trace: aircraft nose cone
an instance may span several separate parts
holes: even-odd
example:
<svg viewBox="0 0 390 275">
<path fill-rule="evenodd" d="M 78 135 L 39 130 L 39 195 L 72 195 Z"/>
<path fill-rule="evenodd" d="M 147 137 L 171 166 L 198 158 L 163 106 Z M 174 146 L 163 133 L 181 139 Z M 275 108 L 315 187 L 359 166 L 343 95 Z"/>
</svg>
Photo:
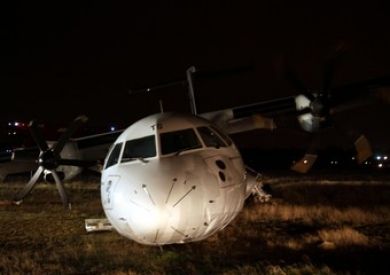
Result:
<svg viewBox="0 0 390 275">
<path fill-rule="evenodd" d="M 140 243 L 151 245 L 161 245 L 173 243 L 181 243 L 204 239 L 231 221 L 242 207 L 245 190 L 243 185 L 230 183 L 230 178 L 239 177 L 229 173 L 234 170 L 228 170 L 227 163 L 223 165 L 213 159 L 190 155 L 184 155 L 164 160 L 150 161 L 146 164 L 136 162 L 118 167 L 118 174 L 121 178 L 109 184 L 109 176 L 102 181 L 102 202 L 107 217 L 119 233 Z"/>
</svg>

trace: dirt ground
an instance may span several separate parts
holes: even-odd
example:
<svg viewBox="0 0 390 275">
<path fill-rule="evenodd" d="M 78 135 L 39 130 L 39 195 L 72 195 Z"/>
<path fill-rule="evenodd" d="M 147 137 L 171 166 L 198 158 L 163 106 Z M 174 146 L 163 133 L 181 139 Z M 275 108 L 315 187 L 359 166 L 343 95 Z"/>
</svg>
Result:
<svg viewBox="0 0 390 275">
<path fill-rule="evenodd" d="M 389 274 L 390 244 L 390 179 L 384 176 L 352 176 L 344 177 L 326 176 L 296 177 L 269 177 L 264 179 L 273 197 L 270 203 L 261 204 L 249 201 L 240 215 L 226 228 L 210 238 L 201 242 L 166 246 L 161 248 L 144 246 L 127 239 L 114 232 L 86 233 L 84 223 L 85 218 L 104 218 L 100 200 L 99 180 L 79 181 L 65 184 L 72 201 L 72 211 L 64 210 L 54 185 L 41 182 L 21 206 L 0 204 L 0 274 L 84 273 L 127 274 L 149 273 L 158 274 L 208 274 L 212 273 L 235 274 L 356 274 Z M 22 182 L 0 183 L 0 201 L 4 202 L 23 186 Z"/>
</svg>

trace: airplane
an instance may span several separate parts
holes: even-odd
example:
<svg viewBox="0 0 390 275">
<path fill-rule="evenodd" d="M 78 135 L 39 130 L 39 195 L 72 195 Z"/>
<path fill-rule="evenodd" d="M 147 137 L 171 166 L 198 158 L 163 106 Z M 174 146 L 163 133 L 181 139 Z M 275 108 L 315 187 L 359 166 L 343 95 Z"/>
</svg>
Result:
<svg viewBox="0 0 390 275">
<path fill-rule="evenodd" d="M 187 80 L 192 114 L 160 113 L 148 116 L 134 123 L 120 133 L 112 144 L 105 159 L 101 179 L 101 201 L 106 216 L 113 227 L 118 233 L 141 244 L 159 246 L 168 244 L 193 242 L 202 240 L 225 228 L 239 213 L 250 194 L 260 194 L 261 184 L 256 174 L 246 167 L 237 147 L 229 135 L 235 133 L 259 129 L 275 129 L 275 121 L 265 116 L 275 113 L 292 113 L 297 116 L 303 129 L 312 131 L 320 129 L 331 115 L 331 101 L 330 94 L 304 94 L 201 114 L 197 114 L 192 78 L 197 71 L 192 67 L 187 70 Z M 49 172 L 53 175 L 64 206 L 70 206 L 64 187 L 55 169 L 63 165 L 86 166 L 85 160 L 67 158 L 61 153 L 77 128 L 87 120 L 82 116 L 76 119 L 56 143 L 50 145 L 44 140 L 34 122 L 30 123 L 30 131 L 40 150 L 38 162 L 39 166 L 27 185 L 13 199 L 19 205 L 30 192 L 43 172 Z M 366 82 L 366 89 L 370 89 L 374 85 L 385 85 L 386 81 L 378 81 Z M 83 140 L 93 140 L 94 136 Z"/>
</svg>

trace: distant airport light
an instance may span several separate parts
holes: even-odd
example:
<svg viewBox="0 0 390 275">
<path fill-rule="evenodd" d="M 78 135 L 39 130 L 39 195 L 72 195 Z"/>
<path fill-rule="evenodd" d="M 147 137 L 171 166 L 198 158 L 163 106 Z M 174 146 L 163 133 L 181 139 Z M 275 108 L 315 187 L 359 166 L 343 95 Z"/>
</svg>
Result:
<svg viewBox="0 0 390 275">
<path fill-rule="evenodd" d="M 376 156 L 377 161 L 378 160 L 381 160 L 381 156 L 377 155 L 379 156 Z"/>
<path fill-rule="evenodd" d="M 14 126 L 18 127 L 20 124 L 19 122 L 14 122 Z"/>
<path fill-rule="evenodd" d="M 384 156 L 383 159 L 386 160 L 388 159 L 388 156 Z"/>
<path fill-rule="evenodd" d="M 353 160 L 357 159 L 353 156 L 352 159 Z"/>
<path fill-rule="evenodd" d="M 309 163 L 307 162 L 309 161 L 305 159 L 303 162 L 305 164 Z"/>
<path fill-rule="evenodd" d="M 384 164 L 380 163 L 378 164 L 378 168 L 382 168 L 384 166 L 382 165 Z"/>
<path fill-rule="evenodd" d="M 116 129 L 116 127 L 112 126 L 110 127 L 110 131 L 115 131 Z"/>
<path fill-rule="evenodd" d="M 10 122 L 9 121 L 8 126 L 11 126 L 13 124 Z"/>
</svg>

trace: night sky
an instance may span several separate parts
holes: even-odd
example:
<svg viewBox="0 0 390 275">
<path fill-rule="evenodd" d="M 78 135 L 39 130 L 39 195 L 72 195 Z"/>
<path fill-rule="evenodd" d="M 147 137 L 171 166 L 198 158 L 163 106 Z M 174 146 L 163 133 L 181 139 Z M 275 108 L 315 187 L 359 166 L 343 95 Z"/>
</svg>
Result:
<svg viewBox="0 0 390 275">
<path fill-rule="evenodd" d="M 196 84 L 198 109 L 203 112 L 295 94 L 294 89 L 283 77 L 281 60 L 287 60 L 310 89 L 320 88 L 323 65 L 341 43 L 346 49 L 346 54 L 338 66 L 334 81 L 335 86 L 390 74 L 390 46 L 389 25 L 390 5 L 384 1 L 373 1 L 341 3 L 337 1 L 280 1 L 240 1 L 232 5 L 225 1 L 195 1 L 191 4 L 186 1 L 128 1 L 126 5 L 107 1 L 103 3 L 82 3 L 72 4 L 67 1 L 44 3 L 14 1 L 14 3 L 0 6 L 0 69 L 0 88 L 2 97 L 0 124 L 12 120 L 29 120 L 35 117 L 48 123 L 65 124 L 79 114 L 86 114 L 90 119 L 90 125 L 105 125 L 111 123 L 123 126 L 151 113 L 158 112 L 158 100 L 162 98 L 166 111 L 188 111 L 185 87 L 179 87 L 161 90 L 152 95 L 128 95 L 129 90 L 148 86 L 184 76 L 187 68 L 193 64 L 198 70 L 208 71 L 254 64 L 255 70 L 247 73 L 211 80 L 199 80 Z M 375 147 L 389 148 L 389 105 L 380 102 L 338 115 L 340 121 L 364 132 L 375 142 Z M 273 133 L 256 133 L 256 142 L 281 141 L 289 145 L 294 138 L 286 140 L 284 135 L 291 134 L 290 130 L 281 129 Z M 296 138 L 307 138 L 307 135 L 293 132 Z M 297 126 L 288 121 L 281 125 Z"/>
</svg>

